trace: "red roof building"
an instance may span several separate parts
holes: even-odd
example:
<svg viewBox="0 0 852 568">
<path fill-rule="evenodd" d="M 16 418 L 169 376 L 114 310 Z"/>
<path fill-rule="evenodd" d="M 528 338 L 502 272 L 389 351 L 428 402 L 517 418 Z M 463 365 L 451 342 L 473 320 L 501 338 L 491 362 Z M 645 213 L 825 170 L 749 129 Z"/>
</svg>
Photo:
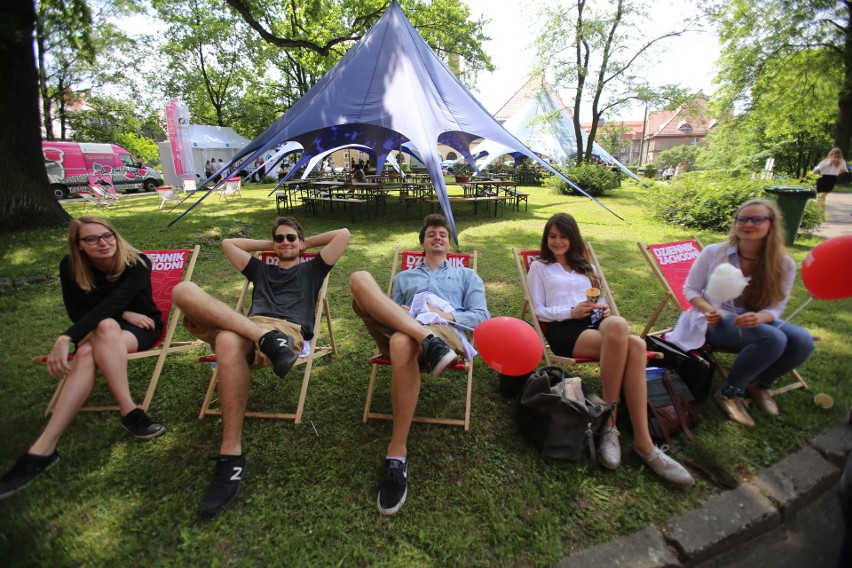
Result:
<svg viewBox="0 0 852 568">
<path fill-rule="evenodd" d="M 707 110 L 708 98 L 700 90 L 691 101 L 672 111 L 661 110 L 650 112 L 646 123 L 641 120 L 622 122 L 629 131 L 621 136 L 622 140 L 630 140 L 630 145 L 617 152 L 610 150 L 615 158 L 625 164 L 637 164 L 641 155 L 641 164 L 653 163 L 661 152 L 685 144 L 702 145 L 706 137 L 718 121 L 708 115 Z M 584 130 L 588 131 L 590 125 L 583 125 Z"/>
</svg>

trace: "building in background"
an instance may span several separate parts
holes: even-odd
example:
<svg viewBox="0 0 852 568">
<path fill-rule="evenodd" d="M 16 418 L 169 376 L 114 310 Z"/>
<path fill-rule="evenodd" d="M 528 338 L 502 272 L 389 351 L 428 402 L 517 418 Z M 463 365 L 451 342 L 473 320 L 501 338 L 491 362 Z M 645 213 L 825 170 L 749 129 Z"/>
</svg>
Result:
<svg viewBox="0 0 852 568">
<path fill-rule="evenodd" d="M 707 136 L 717 124 L 717 120 L 709 115 L 707 110 L 708 98 L 699 90 L 689 102 L 672 111 L 663 110 L 651 111 L 646 122 L 640 120 L 626 121 L 622 123 L 627 130 L 620 138 L 631 143 L 623 148 L 612 152 L 613 157 L 623 163 L 632 165 L 653 163 L 661 152 L 682 145 L 703 145 Z M 583 124 L 583 129 L 588 133 L 591 124 Z"/>
</svg>

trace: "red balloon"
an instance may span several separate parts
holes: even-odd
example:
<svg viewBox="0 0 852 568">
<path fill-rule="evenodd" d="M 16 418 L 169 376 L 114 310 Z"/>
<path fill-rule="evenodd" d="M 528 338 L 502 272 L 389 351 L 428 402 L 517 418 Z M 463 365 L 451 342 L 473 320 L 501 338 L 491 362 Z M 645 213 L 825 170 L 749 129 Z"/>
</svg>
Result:
<svg viewBox="0 0 852 568">
<path fill-rule="evenodd" d="M 852 235 L 845 235 L 826 240 L 811 250 L 805 258 L 802 265 L 802 278 L 805 286 L 814 298 L 826 300 L 852 298 Z"/>
<path fill-rule="evenodd" d="M 523 375 L 531 372 L 537 367 L 543 356 L 542 343 L 534 328 L 521 319 L 507 317 L 494 317 L 478 325 L 474 331 L 474 337 L 479 354 L 489 367 L 499 373 L 511 376 Z"/>
</svg>

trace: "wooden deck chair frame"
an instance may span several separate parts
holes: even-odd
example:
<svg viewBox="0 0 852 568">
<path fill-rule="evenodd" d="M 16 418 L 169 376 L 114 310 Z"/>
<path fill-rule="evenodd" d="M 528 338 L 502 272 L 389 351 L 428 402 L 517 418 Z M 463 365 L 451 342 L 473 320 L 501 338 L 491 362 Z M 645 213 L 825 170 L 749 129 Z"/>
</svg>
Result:
<svg viewBox="0 0 852 568">
<path fill-rule="evenodd" d="M 646 245 L 641 242 L 636 242 L 638 247 L 657 278 L 664 289 L 664 294 L 640 336 L 646 337 L 669 302 L 680 312 L 688 310 L 691 305 L 683 295 L 681 290 L 693 262 L 703 248 L 702 242 L 694 235 L 691 240 Z M 791 374 L 795 380 L 791 383 L 770 392 L 775 395 L 800 388 L 811 388 L 797 370 L 793 370 Z M 721 353 L 733 353 L 733 352 L 715 349 L 708 345 L 706 350 L 710 353 L 713 364 L 724 381 L 728 378 L 726 370 L 712 354 L 713 351 Z M 671 250 L 669 256 L 683 255 L 689 257 L 677 263 L 671 262 L 667 264 L 668 268 L 664 271 L 657 261 L 657 257 L 665 257 L 667 250 Z M 649 334 L 653 335 L 661 335 L 671 329 L 664 329 Z M 672 282 L 672 278 L 677 278 L 677 290 Z M 679 264 L 679 269 L 670 265 Z"/>
<path fill-rule="evenodd" d="M 241 178 L 237 177 L 230 177 L 225 182 L 221 189 L 218 192 L 219 197 L 227 201 L 229 198 L 242 197 L 241 188 Z"/>
<path fill-rule="evenodd" d="M 524 299 L 521 312 L 521 320 L 525 319 L 528 309 L 532 324 L 541 341 L 543 349 L 545 364 L 549 366 L 555 363 L 571 366 L 576 364 L 599 363 L 599 358 L 573 358 L 555 355 L 547 342 L 542 325 L 535 312 L 527 281 L 527 274 L 531 263 L 538 258 L 540 253 L 539 249 L 531 250 L 521 250 L 513 247 L 513 252 L 524 292 Z M 586 242 L 587 258 L 592 265 L 598 278 L 601 292 L 611 310 L 611 315 L 620 316 L 618 307 L 591 243 Z M 662 354 L 654 352 L 647 352 L 648 359 L 661 358 Z"/>
<path fill-rule="evenodd" d="M 297 408 L 295 413 L 284 413 L 249 411 L 245 412 L 245 417 L 287 420 L 292 420 L 297 424 L 301 424 L 313 364 L 315 360 L 336 352 L 334 337 L 327 294 L 330 272 L 324 279 L 317 296 L 314 324 L 314 335 L 310 341 L 310 355 L 306 357 L 299 357 L 294 366 L 305 365 Z M 212 374 L 198 418 L 200 420 L 209 415 L 221 416 L 221 410 L 211 408 L 218 379 L 218 364 Z M 245 302 L 251 283 L 246 280 L 238 297 L 235 309 L 242 314 L 246 313 Z M 330 344 L 321 346 L 317 344 L 323 317 L 325 318 Z M 276 253 L 269 251 L 265 251 L 259 254 L 262 261 L 269 264 L 277 264 L 278 259 Z M 216 355 L 199 356 L 198 361 L 212 363 L 216 362 Z M 319 254 L 317 251 L 302 254 L 302 262 L 309 260 Z"/>
<path fill-rule="evenodd" d="M 80 196 L 84 201 L 86 206 L 90 205 L 94 207 L 108 207 L 111 202 L 101 195 L 100 196 L 95 194 L 90 191 L 84 191 L 77 191 L 76 195 Z"/>
<path fill-rule="evenodd" d="M 182 178 L 182 188 L 184 195 L 191 194 L 195 192 L 197 188 L 196 186 L 196 182 L 195 178 Z"/>
<path fill-rule="evenodd" d="M 146 251 L 142 251 L 149 256 L 154 264 L 154 272 L 158 271 L 157 267 L 158 261 L 165 265 L 174 263 L 179 260 L 172 255 L 179 255 L 183 263 L 183 270 L 182 277 L 170 281 L 171 286 L 165 291 L 166 297 L 159 298 L 158 290 L 154 290 L 155 299 L 162 312 L 165 306 L 169 306 L 164 314 L 164 334 L 160 342 L 150 349 L 134 353 L 128 355 L 128 360 L 133 360 L 152 357 L 158 357 L 144 399 L 140 406 L 144 411 L 148 410 L 165 363 L 166 357 L 170 354 L 202 348 L 204 344 L 199 340 L 180 342 L 173 341 L 175 330 L 181 315 L 180 310 L 171 303 L 171 291 L 178 281 L 191 281 L 200 248 L 197 244 L 193 249 Z M 59 383 L 45 411 L 45 416 L 51 415 L 66 381 L 63 377 Z M 80 411 L 118 411 L 119 407 L 115 405 L 109 406 L 83 406 Z M 47 356 L 33 358 L 34 362 L 46 362 Z M 170 260 L 156 260 L 165 256 Z"/>
<path fill-rule="evenodd" d="M 111 177 L 103 175 L 95 175 L 91 176 L 88 176 L 87 180 L 90 190 L 96 195 L 101 195 L 106 199 L 116 201 L 125 198 L 125 195 L 119 194 L 116 190 Z"/>
<path fill-rule="evenodd" d="M 96 185 L 90 185 L 89 187 L 90 191 L 95 197 L 98 201 L 107 206 L 111 204 L 116 202 L 117 200 L 110 196 L 105 190 L 101 188 Z"/>
<path fill-rule="evenodd" d="M 159 209 L 162 209 L 167 202 L 172 201 L 179 201 L 180 199 L 176 194 L 174 189 L 170 186 L 161 186 L 154 189 L 160 199 Z"/>
<path fill-rule="evenodd" d="M 447 371 L 462 371 L 466 373 L 467 382 L 466 387 L 465 414 L 463 419 L 425 417 L 417 415 L 413 417 L 413 422 L 420 423 L 456 426 L 463 427 L 465 431 L 469 431 L 472 400 L 473 368 L 473 360 L 460 362 L 447 367 Z M 372 403 L 379 367 L 384 366 L 390 366 L 390 361 L 381 356 L 377 348 L 375 355 L 368 361 L 372 366 L 362 422 L 367 423 L 369 419 L 393 420 L 393 414 L 372 412 Z M 423 251 L 402 250 L 401 247 L 397 247 L 394 255 L 387 295 L 391 295 L 394 279 L 399 271 L 398 267 L 402 264 L 402 270 L 415 268 L 414 259 L 419 259 L 423 257 Z M 473 253 L 448 253 L 448 260 L 458 259 L 465 265 L 477 272 L 478 254 L 475 250 Z"/>
</svg>

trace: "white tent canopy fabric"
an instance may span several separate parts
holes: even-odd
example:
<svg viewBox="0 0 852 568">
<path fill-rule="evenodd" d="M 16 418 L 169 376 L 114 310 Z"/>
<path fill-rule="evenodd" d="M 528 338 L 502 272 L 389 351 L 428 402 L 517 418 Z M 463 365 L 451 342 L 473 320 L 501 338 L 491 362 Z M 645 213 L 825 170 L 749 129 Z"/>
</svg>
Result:
<svg viewBox="0 0 852 568">
<path fill-rule="evenodd" d="M 409 142 L 427 169 L 444 213 L 451 225 L 456 239 L 455 225 L 440 164 L 439 142 L 451 146 L 470 161 L 469 143 L 478 137 L 494 141 L 529 156 L 557 174 L 514 136 L 505 130 L 460 82 L 417 33 L 405 17 L 397 2 L 393 0 L 379 21 L 299 100 L 281 117 L 233 158 L 232 162 L 246 160 L 251 162 L 271 148 L 287 141 L 300 142 L 305 150 L 299 165 L 332 148 L 356 144 L 373 148 L 380 173 L 389 154 Z M 171 224 L 177 221 L 210 194 L 209 191 Z M 578 192 L 588 195 L 567 179 Z"/>
<path fill-rule="evenodd" d="M 572 118 L 568 112 L 557 102 L 543 81 L 524 104 L 503 123 L 504 128 L 537 153 L 546 156 L 554 163 L 563 164 L 578 154 L 578 148 Z M 501 156 L 517 152 L 514 148 L 491 140 L 485 140 L 475 148 L 475 154 L 488 153 L 476 161 L 477 166 L 482 169 Z M 607 164 L 617 166 L 627 175 L 646 185 L 643 181 L 609 154 L 603 147 L 594 141 L 593 146 L 593 154 Z M 587 142 L 587 136 L 583 133 L 583 147 Z"/>
<path fill-rule="evenodd" d="M 190 125 L 190 143 L 193 148 L 208 149 L 219 149 L 228 148 L 243 149 L 250 141 L 250 140 L 236 133 L 232 128 L 208 125 Z"/>
<path fill-rule="evenodd" d="M 203 167 L 209 159 L 221 159 L 229 161 L 243 148 L 251 141 L 237 134 L 232 128 L 207 125 L 192 125 L 188 126 L 188 144 L 193 158 L 194 170 L 196 179 L 203 180 L 207 177 Z M 164 177 L 164 182 L 168 185 L 181 185 L 181 176 L 176 175 L 172 155 L 170 141 L 167 140 L 158 144 Z"/>
</svg>

